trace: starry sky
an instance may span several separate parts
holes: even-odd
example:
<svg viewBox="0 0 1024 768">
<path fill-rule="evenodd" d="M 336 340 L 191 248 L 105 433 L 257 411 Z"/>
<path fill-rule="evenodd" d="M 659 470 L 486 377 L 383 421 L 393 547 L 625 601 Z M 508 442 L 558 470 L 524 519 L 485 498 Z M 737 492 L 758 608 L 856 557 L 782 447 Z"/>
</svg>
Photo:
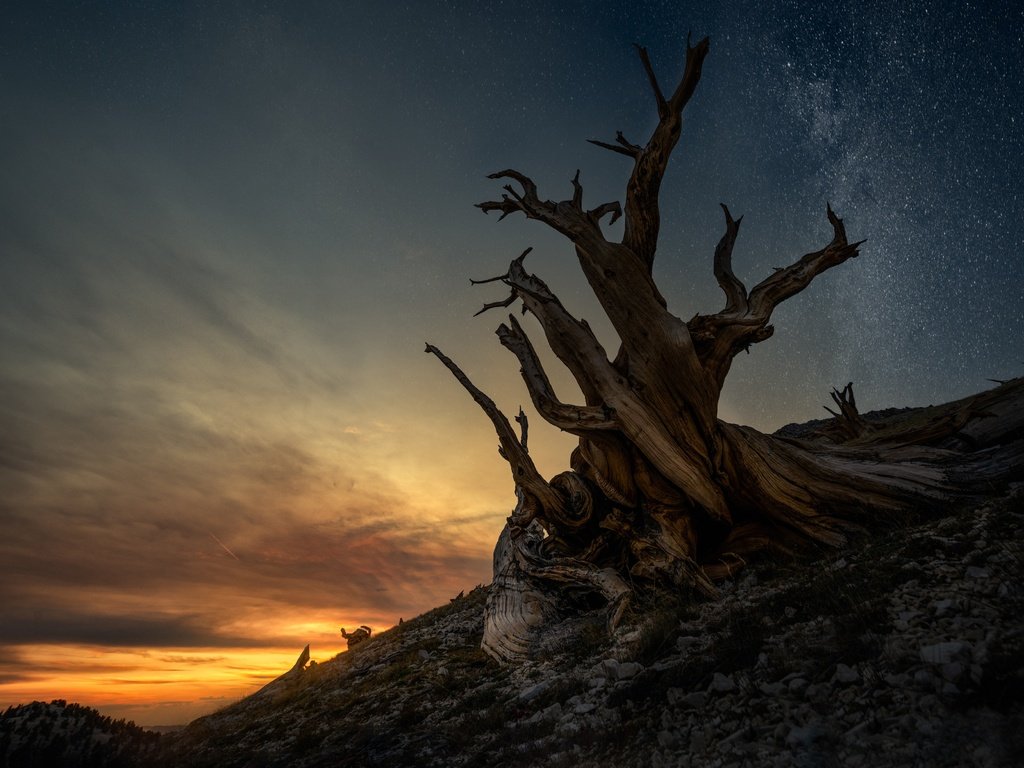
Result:
<svg viewBox="0 0 1024 768">
<path fill-rule="evenodd" d="M 826 201 L 845 219 L 850 238 L 867 240 L 860 257 L 827 274 L 776 310 L 776 336 L 736 360 L 720 404 L 721 418 L 767 429 L 822 416 L 829 389 L 854 380 L 861 409 L 946 402 L 1024 372 L 1024 199 L 1024 5 L 1007 2 L 563 2 L 35 2 L 7 3 L 0 19 L 0 677 L 0 704 L 65 697 L 144 724 L 179 723 L 243 696 L 289 667 L 306 642 L 321 661 L 344 649 L 337 628 L 367 623 L 379 631 L 489 579 L 491 547 L 515 498 L 489 422 L 422 344 L 429 339 L 454 358 L 510 414 L 527 401 L 514 360 L 492 336 L 500 315 L 471 316 L 502 290 L 467 281 L 500 273 L 527 245 L 535 248 L 527 263 L 613 348 L 615 342 L 564 241 L 534 222 L 483 216 L 471 206 L 500 192 L 485 174 L 512 166 L 534 177 L 544 198 L 565 199 L 579 167 L 588 205 L 622 198 L 629 161 L 585 142 L 586 138 L 647 140 L 656 112 L 632 42 L 646 44 L 666 90 L 681 73 L 685 34 L 711 35 L 711 49 L 662 193 L 662 238 L 654 274 L 673 311 L 685 318 L 722 307 L 710 260 L 723 228 L 718 202 L 745 216 L 733 261 L 748 286 L 830 240 Z M 572 442 L 534 418 L 530 449 L 546 474 L 564 470 Z M 571 381 L 551 366 L 555 386 L 570 400 Z"/>
</svg>

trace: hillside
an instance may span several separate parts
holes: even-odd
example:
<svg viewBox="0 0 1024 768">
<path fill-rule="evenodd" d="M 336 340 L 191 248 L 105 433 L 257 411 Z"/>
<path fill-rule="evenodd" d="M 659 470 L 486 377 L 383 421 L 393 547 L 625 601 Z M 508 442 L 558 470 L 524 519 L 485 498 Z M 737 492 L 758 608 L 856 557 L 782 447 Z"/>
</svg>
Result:
<svg viewBox="0 0 1024 768">
<path fill-rule="evenodd" d="M 205 766 L 434 765 L 438 766 L 879 765 L 1010 766 L 1024 760 L 1024 581 L 1024 486 L 1002 498 L 922 526 L 904 528 L 819 560 L 755 565 L 725 586 L 719 602 L 642 605 L 609 643 L 597 615 L 583 618 L 550 644 L 543 656 L 516 668 L 501 668 L 479 650 L 485 587 L 382 634 L 352 650 L 208 717 L 163 740 L 167 764 Z"/>
<path fill-rule="evenodd" d="M 1018 482 L 986 501 L 968 503 L 914 525 L 896 522 L 840 551 L 824 550 L 816 557 L 755 561 L 722 584 L 716 601 L 690 596 L 633 603 L 613 637 L 606 633 L 605 614 L 598 606 L 548 633 L 531 660 L 502 667 L 480 650 L 487 587 L 482 587 L 321 663 L 300 663 L 260 691 L 175 733 L 159 735 L 62 700 L 12 707 L 0 717 L 0 768 L 27 766 L 403 766 L 739 766 L 743 765 L 1008 766 L 1024 763 L 1024 485 Z M 864 414 L 875 430 L 900 430 L 907 420 L 937 423 L 964 409 L 960 402 L 941 406 Z M 993 416 L 974 428 L 1005 432 L 1007 422 L 1020 423 L 1020 397 L 1001 410 L 983 402 Z M 832 421 L 784 427 L 779 433 L 794 439 L 826 439 Z M 1019 429 L 996 451 L 1019 472 Z M 1018 380 L 980 397 L 995 398 L 1022 385 Z M 963 432 L 953 439 L 984 443 L 985 435 Z"/>
<path fill-rule="evenodd" d="M 160 739 L 158 734 L 147 731 L 133 723 L 104 716 L 94 709 L 59 700 L 48 703 L 39 702 L 8 708 L 0 717 L 0 765 L 4 768 L 31 768 L 46 766 L 65 766 L 69 768 L 128 768 L 153 759 Z"/>
</svg>

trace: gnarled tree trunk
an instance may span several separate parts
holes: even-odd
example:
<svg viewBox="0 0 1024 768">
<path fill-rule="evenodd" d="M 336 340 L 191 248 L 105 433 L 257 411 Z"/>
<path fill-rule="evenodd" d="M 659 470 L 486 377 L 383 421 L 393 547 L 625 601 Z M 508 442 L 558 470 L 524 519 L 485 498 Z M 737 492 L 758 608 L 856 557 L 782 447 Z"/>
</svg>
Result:
<svg viewBox="0 0 1024 768">
<path fill-rule="evenodd" d="M 766 549 L 789 550 L 811 543 L 839 546 L 853 526 L 909 515 L 923 504 L 941 504 L 969 490 L 965 477 L 988 482 L 1004 478 L 1020 467 L 1021 387 L 1013 382 L 992 402 L 1011 403 L 1001 425 L 971 446 L 958 437 L 991 410 L 965 403 L 920 425 L 869 425 L 857 411 L 851 385 L 832 394 L 839 411 L 831 430 L 807 440 L 779 439 L 717 419 L 718 399 L 734 356 L 772 335 L 771 314 L 778 304 L 805 289 L 817 275 L 858 255 L 858 242 L 850 242 L 842 220 L 828 207 L 831 241 L 749 288 L 732 271 L 732 251 L 741 225 L 724 204 L 725 231 L 713 255 L 713 272 L 726 297 L 722 310 L 684 321 L 671 312 L 651 277 L 660 224 L 658 188 L 680 134 L 683 111 L 698 84 L 709 41 L 687 46 L 684 73 L 670 97 L 663 95 L 645 49 L 638 48 L 660 118 L 646 146 L 634 145 L 619 133 L 614 143 L 592 142 L 632 160 L 624 207 L 614 201 L 587 210 L 577 172 L 570 200 L 542 200 L 532 179 L 511 169 L 490 176 L 509 181 L 501 200 L 479 204 L 485 212 L 521 213 L 552 228 L 571 241 L 584 274 L 619 337 L 621 346 L 611 358 L 585 322 L 572 316 L 543 281 L 523 266 L 529 249 L 511 263 L 506 274 L 476 283 L 501 282 L 511 290 L 507 299 L 486 304 L 481 312 L 518 303 L 538 319 L 550 348 L 578 382 L 585 402 L 571 405 L 558 399 L 530 339 L 512 314 L 496 331 L 501 343 L 517 357 L 533 406 L 547 422 L 580 438 L 567 471 L 548 481 L 541 477 L 528 454 L 526 417 L 520 411 L 521 434 L 456 365 L 433 345 L 426 345 L 453 373 L 491 419 L 512 472 L 519 501 L 495 550 L 495 580 L 488 604 L 484 648 L 504 661 L 528 655 L 537 632 L 556 616 L 560 585 L 576 585 L 601 596 L 609 603 L 609 625 L 615 626 L 637 584 L 714 593 L 713 581 L 732 572 L 753 552 Z M 622 242 L 608 241 L 600 225 L 604 216 L 625 218 Z M 980 449 L 1017 440 L 997 461 Z"/>
</svg>

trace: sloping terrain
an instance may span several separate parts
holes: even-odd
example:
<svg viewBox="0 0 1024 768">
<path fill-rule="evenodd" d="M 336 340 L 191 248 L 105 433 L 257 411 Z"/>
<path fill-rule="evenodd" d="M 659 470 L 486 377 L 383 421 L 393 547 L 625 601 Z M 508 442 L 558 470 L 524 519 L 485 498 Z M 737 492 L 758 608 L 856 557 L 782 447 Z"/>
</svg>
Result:
<svg viewBox="0 0 1024 768">
<path fill-rule="evenodd" d="M 126 768 L 143 764 L 155 758 L 160 736 L 124 720 L 114 720 L 90 708 L 60 700 L 47 703 L 37 702 L 9 708 L 0 715 L 0 765 L 4 768 L 32 768 L 48 766 L 65 766 L 69 768 Z"/>
<path fill-rule="evenodd" d="M 517 667 L 500 667 L 479 650 L 485 588 L 392 629 L 339 656 L 162 739 L 167 764 L 205 766 L 434 765 L 438 766 L 879 765 L 1011 766 L 1024 761 L 1024 487 L 1018 486 L 1004 497 L 919 526 L 900 528 L 821 559 L 754 564 L 724 584 L 720 600 L 639 605 L 612 639 L 604 635 L 602 614 L 585 615 L 553 636 L 541 656 Z"/>
</svg>

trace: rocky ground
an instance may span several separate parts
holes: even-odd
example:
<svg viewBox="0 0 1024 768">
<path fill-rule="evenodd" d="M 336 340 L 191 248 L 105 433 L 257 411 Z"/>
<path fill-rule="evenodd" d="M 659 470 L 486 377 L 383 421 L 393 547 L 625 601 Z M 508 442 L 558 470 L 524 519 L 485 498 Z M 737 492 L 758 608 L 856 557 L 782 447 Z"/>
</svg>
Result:
<svg viewBox="0 0 1024 768">
<path fill-rule="evenodd" d="M 94 709 L 60 700 L 47 703 L 39 702 L 10 707 L 0 715 L 0 768 L 48 768 L 52 766 L 65 766 L 69 768 L 126 768 L 145 764 L 155 758 L 161 737 L 132 723 L 103 716 Z"/>
<path fill-rule="evenodd" d="M 161 740 L 167 765 L 230 766 L 414 765 L 419 766 L 1012 766 L 1024 762 L 1024 489 L 1019 486 L 999 500 L 915 527 L 899 528 L 818 560 L 755 564 L 724 585 L 720 601 L 639 605 L 613 639 L 605 636 L 600 613 L 581 618 L 551 643 L 544 656 L 514 668 L 499 667 L 479 650 L 485 587 L 386 633 Z"/>
</svg>

